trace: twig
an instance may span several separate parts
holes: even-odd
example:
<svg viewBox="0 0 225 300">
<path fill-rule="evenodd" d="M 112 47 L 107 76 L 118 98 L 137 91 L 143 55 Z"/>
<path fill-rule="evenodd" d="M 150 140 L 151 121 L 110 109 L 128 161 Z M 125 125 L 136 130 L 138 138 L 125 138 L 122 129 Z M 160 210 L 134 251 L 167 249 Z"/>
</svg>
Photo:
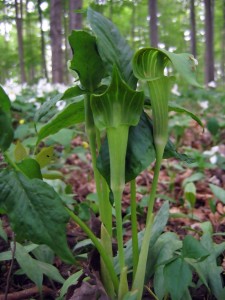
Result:
<svg viewBox="0 0 225 300">
<path fill-rule="evenodd" d="M 16 246 L 15 234 L 13 232 L 13 242 L 11 250 L 12 252 L 12 258 L 9 270 L 7 276 L 6 287 L 5 291 L 4 300 L 7 300 L 8 298 L 8 294 L 10 283 L 11 276 L 12 270 L 14 263 L 15 258 Z"/>
<path fill-rule="evenodd" d="M 35 294 L 39 294 L 39 290 L 36 286 L 25 290 L 15 292 L 8 294 L 8 300 L 21 300 L 29 298 L 35 295 Z M 46 295 L 51 295 L 53 297 L 57 296 L 56 295 L 56 293 L 51 289 L 45 286 L 43 286 L 42 289 L 42 293 Z M 5 300 L 5 296 L 4 295 L 0 295 L 0 300 Z"/>
</svg>

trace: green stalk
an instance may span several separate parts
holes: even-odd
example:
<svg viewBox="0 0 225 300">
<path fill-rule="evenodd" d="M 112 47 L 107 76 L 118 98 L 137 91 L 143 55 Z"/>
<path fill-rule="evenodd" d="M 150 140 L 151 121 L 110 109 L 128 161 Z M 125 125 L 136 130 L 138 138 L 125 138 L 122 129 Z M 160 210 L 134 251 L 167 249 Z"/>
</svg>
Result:
<svg viewBox="0 0 225 300">
<path fill-rule="evenodd" d="M 98 196 L 99 206 L 100 218 L 110 234 L 112 231 L 112 224 L 110 224 L 111 213 L 111 207 L 107 206 L 107 208 L 105 206 L 105 203 L 109 202 L 109 200 L 103 199 L 101 183 L 101 177 L 102 177 L 99 172 L 96 165 L 97 161 L 96 146 L 96 139 L 97 135 L 92 112 L 90 104 L 91 96 L 87 95 L 85 99 L 85 127 L 89 142 L 91 155 L 92 157 L 92 163 L 95 181 L 97 194 Z M 107 209 L 110 209 L 110 210 L 109 213 Z"/>
<path fill-rule="evenodd" d="M 108 255 L 101 243 L 86 224 L 70 210 L 67 207 L 66 209 L 70 216 L 82 229 L 92 241 L 95 246 L 97 249 L 111 277 L 115 290 L 116 291 L 118 291 L 119 286 L 119 282 L 116 274 L 114 268 L 111 258 Z"/>
<path fill-rule="evenodd" d="M 115 208 L 116 216 L 116 223 L 117 235 L 118 249 L 120 269 L 121 273 L 125 265 L 125 261 L 123 243 L 123 238 L 122 215 L 122 195 L 125 184 L 125 163 L 128 135 L 129 127 L 125 125 L 122 125 L 114 129 L 113 127 L 107 128 L 107 134 L 109 146 L 110 162 L 110 169 L 111 187 L 114 197 Z"/>
<path fill-rule="evenodd" d="M 133 277 L 134 279 L 137 268 L 139 255 L 138 243 L 138 239 L 137 220 L 136 201 L 136 185 L 135 180 L 133 180 L 130 182 L 131 194 L 131 220 L 132 238 L 132 245 L 133 263 Z"/>
</svg>

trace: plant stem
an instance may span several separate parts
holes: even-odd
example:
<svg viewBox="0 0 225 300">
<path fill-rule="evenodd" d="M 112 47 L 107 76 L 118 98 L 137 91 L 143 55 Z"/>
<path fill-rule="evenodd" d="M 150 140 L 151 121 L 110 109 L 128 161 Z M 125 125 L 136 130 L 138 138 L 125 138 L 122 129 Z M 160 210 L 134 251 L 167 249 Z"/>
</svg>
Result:
<svg viewBox="0 0 225 300">
<path fill-rule="evenodd" d="M 125 125 L 121 125 L 120 127 L 114 128 L 111 127 L 107 129 L 107 134 L 109 146 L 110 162 L 110 169 L 111 187 L 114 197 L 116 217 L 117 240 L 118 244 L 118 250 L 119 258 L 120 270 L 122 273 L 122 270 L 125 265 L 125 261 L 123 243 L 123 238 L 122 215 L 122 204 L 121 206 L 122 199 L 122 195 L 125 184 L 125 163 L 128 135 L 129 127 Z"/>
<path fill-rule="evenodd" d="M 146 265 L 148 256 L 150 239 L 151 239 L 151 231 L 154 218 L 153 213 L 153 209 L 155 198 L 158 181 L 161 164 L 163 151 L 159 151 L 162 152 L 155 155 L 157 155 L 155 168 L 150 197 L 149 200 L 147 218 L 146 227 L 143 238 L 141 250 L 140 252 L 138 265 L 136 275 L 133 284 L 132 288 L 133 290 L 138 289 L 138 296 L 137 298 L 138 300 L 142 298 L 146 268 Z"/>
<path fill-rule="evenodd" d="M 133 277 L 134 279 L 137 268 L 139 255 L 138 242 L 138 237 L 137 222 L 137 218 L 136 213 L 137 215 L 136 206 L 136 185 L 135 180 L 133 180 L 130 182 L 131 194 L 131 220 L 132 238 L 132 245 L 133 263 Z"/>
<path fill-rule="evenodd" d="M 70 216 L 82 229 L 88 236 L 90 238 L 97 249 L 111 277 L 115 290 L 116 291 L 118 291 L 119 284 L 117 276 L 115 272 L 114 267 L 112 261 L 106 252 L 100 241 L 98 239 L 93 233 L 87 225 L 78 217 L 70 210 L 67 207 L 66 209 Z"/>
<path fill-rule="evenodd" d="M 97 193 L 98 197 L 99 205 L 100 218 L 103 223 L 111 236 L 112 232 L 112 222 L 111 224 L 112 216 L 110 203 L 106 206 L 105 204 L 110 201 L 108 199 L 104 199 L 103 196 L 101 182 L 101 177 L 102 177 L 99 172 L 96 165 L 97 161 L 96 146 L 96 139 L 98 136 L 98 145 L 100 141 L 99 133 L 100 132 L 96 133 L 96 128 L 94 123 L 93 116 L 90 103 L 91 96 L 87 95 L 85 99 L 85 122 L 86 132 L 88 137 L 92 159 L 92 162 Z"/>
</svg>

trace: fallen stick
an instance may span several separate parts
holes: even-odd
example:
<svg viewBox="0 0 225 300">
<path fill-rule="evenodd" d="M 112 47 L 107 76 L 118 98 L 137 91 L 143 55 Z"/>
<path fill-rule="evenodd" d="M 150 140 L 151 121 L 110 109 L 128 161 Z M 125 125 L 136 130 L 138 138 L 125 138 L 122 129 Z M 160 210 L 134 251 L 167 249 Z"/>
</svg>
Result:
<svg viewBox="0 0 225 300">
<path fill-rule="evenodd" d="M 18 291 L 11 293 L 10 292 L 7 296 L 7 300 L 20 300 L 28 299 L 32 296 L 36 294 L 39 294 L 39 291 L 37 287 L 34 287 L 20 291 Z M 42 289 L 42 294 L 46 295 L 50 295 L 54 297 L 55 299 L 55 291 L 45 286 L 43 286 Z M 0 300 L 4 300 L 6 299 L 5 294 L 0 294 Z"/>
</svg>

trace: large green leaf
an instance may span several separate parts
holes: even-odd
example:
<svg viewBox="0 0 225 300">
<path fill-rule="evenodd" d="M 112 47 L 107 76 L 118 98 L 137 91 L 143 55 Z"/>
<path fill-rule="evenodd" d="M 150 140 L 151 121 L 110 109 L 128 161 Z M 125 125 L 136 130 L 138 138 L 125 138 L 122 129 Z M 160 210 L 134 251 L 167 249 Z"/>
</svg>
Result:
<svg viewBox="0 0 225 300">
<path fill-rule="evenodd" d="M 183 241 L 183 245 L 181 253 L 181 256 L 184 258 L 191 258 L 197 260 L 204 260 L 208 255 L 209 257 L 209 252 L 203 247 L 199 241 L 192 236 L 190 235 L 186 235 Z"/>
<path fill-rule="evenodd" d="M 45 125 L 41 128 L 38 134 L 37 144 L 43 139 L 58 132 L 60 130 L 67 127 L 80 123 L 84 121 L 84 105 L 83 101 L 78 101 L 80 102 L 76 102 L 72 103 L 65 107 L 65 109 L 60 112 L 56 115 Z"/>
<path fill-rule="evenodd" d="M 42 106 L 39 108 L 35 114 L 34 119 L 35 122 L 38 122 L 43 117 L 49 113 L 49 111 L 53 110 L 55 107 L 57 102 L 61 100 L 62 94 L 57 94 L 57 95 L 53 97 L 53 98 L 49 100 L 44 102 Z"/>
<path fill-rule="evenodd" d="M 213 184 L 209 184 L 211 190 L 217 199 L 218 198 L 224 205 L 225 203 L 225 190 L 220 187 Z"/>
<path fill-rule="evenodd" d="M 93 92 L 97 88 L 101 81 L 104 76 L 105 72 L 104 66 L 101 58 L 98 52 L 96 41 L 95 37 L 87 32 L 83 31 L 73 31 L 69 37 L 69 42 L 73 52 L 73 56 L 70 67 L 72 70 L 76 71 L 79 77 L 82 87 L 88 91 Z"/>
<path fill-rule="evenodd" d="M 121 76 L 130 87 L 134 89 L 136 88 L 137 81 L 133 74 L 131 62 L 133 56 L 133 52 L 130 47 L 126 41 L 112 22 L 90 8 L 88 8 L 87 19 L 90 24 L 93 31 L 97 38 L 98 49 L 103 61 L 107 69 L 109 75 L 111 75 L 112 71 L 114 65 L 116 65 L 119 71 Z"/>
<path fill-rule="evenodd" d="M 194 120 L 201 126 L 204 127 L 203 123 L 202 122 L 195 114 L 188 110 L 180 106 L 175 103 L 169 102 L 169 107 L 168 105 L 169 111 L 179 112 L 177 113 L 183 113 L 189 116 Z"/>
<path fill-rule="evenodd" d="M 106 92 L 100 95 L 93 95 L 91 99 L 91 104 L 94 120 L 97 127 L 101 130 L 108 128 L 117 128 L 122 125 L 132 126 L 136 126 L 138 124 L 143 107 L 144 99 L 144 94 L 141 92 L 137 92 L 131 89 L 121 78 L 116 68 L 114 68 L 111 83 L 109 87 Z"/>
<path fill-rule="evenodd" d="M 144 48 L 137 51 L 133 59 L 133 70 L 135 75 L 138 79 L 145 80 L 149 81 L 164 75 L 164 70 L 168 63 L 171 62 L 173 66 L 176 70 L 188 83 L 198 87 L 200 86 L 196 80 L 196 76 L 195 72 L 196 68 L 196 62 L 193 55 L 185 53 L 180 54 L 172 53 L 168 51 L 160 49 L 152 48 Z"/>
<path fill-rule="evenodd" d="M 6 151 L 12 143 L 14 134 L 11 122 L 11 119 L 8 113 L 4 111 L 0 108 L 0 148 L 2 151 Z"/>
<path fill-rule="evenodd" d="M 24 174 L 30 179 L 37 178 L 42 179 L 42 176 L 39 163 L 34 159 L 30 158 L 25 158 L 25 159 L 18 163 L 17 164 L 18 167 L 22 172 Z"/>
<path fill-rule="evenodd" d="M 0 172 L 0 204 L 6 211 L 9 216 L 10 222 L 18 240 L 27 239 L 38 244 L 45 244 L 47 245 L 66 262 L 73 262 L 74 258 L 67 245 L 65 227 L 69 217 L 58 194 L 46 183 L 39 179 L 34 179 L 30 180 L 21 174 L 13 171 L 4 170 L 3 172 Z"/>
<path fill-rule="evenodd" d="M 185 292 L 190 284 L 192 280 L 192 272 L 188 264 L 183 259 L 178 257 L 178 258 L 167 264 L 164 268 L 164 273 L 165 285 L 173 300 L 181 300 Z"/>
<path fill-rule="evenodd" d="M 80 96 L 83 96 L 86 92 L 83 90 L 77 85 L 76 86 L 69 88 L 65 91 L 61 98 L 61 100 L 71 100 L 71 101 L 76 99 Z"/>
<path fill-rule="evenodd" d="M 8 96 L 5 92 L 1 85 L 0 86 L 0 110 L 1 108 L 4 112 L 9 113 L 10 111 L 10 109 L 11 105 L 10 100 Z"/>
</svg>

